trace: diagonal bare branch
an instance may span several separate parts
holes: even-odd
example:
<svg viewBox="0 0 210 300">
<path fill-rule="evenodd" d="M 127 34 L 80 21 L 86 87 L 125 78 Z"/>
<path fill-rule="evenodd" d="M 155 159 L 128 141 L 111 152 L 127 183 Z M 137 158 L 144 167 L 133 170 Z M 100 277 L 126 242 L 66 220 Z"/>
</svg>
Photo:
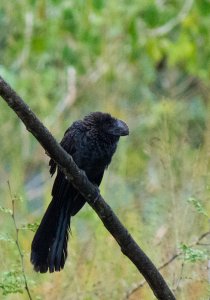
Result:
<svg viewBox="0 0 210 300">
<path fill-rule="evenodd" d="M 58 164 L 69 180 L 80 192 L 85 198 L 89 204 L 96 212 L 109 232 L 115 239 L 121 248 L 122 253 L 130 259 L 147 281 L 157 299 L 166 300 L 174 300 L 175 298 L 165 281 L 152 262 L 138 245 L 124 226 L 102 197 L 97 187 L 90 182 L 83 171 L 79 169 L 71 157 L 56 141 L 46 127 L 45 127 L 31 110 L 9 85 L 0 76 L 0 95 L 10 107 L 15 112 L 25 125 L 28 131 L 30 131 L 42 146 L 50 157 Z"/>
</svg>

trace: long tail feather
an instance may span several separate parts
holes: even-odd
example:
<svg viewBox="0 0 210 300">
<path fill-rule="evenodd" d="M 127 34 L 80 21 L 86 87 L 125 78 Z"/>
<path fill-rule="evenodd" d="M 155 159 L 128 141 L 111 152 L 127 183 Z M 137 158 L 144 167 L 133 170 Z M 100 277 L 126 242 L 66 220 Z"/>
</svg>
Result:
<svg viewBox="0 0 210 300">
<path fill-rule="evenodd" d="M 53 198 L 46 211 L 39 227 L 33 239 L 31 250 L 31 261 L 34 266 L 34 270 L 38 272 L 44 273 L 49 270 L 50 272 L 59 271 L 63 269 L 67 256 L 67 248 L 71 216 L 75 215 L 82 207 L 85 203 L 84 199 L 74 187 L 67 181 L 62 173 L 58 172 L 56 179 L 53 186 L 52 193 Z"/>
<path fill-rule="evenodd" d="M 43 273 L 47 272 L 49 268 L 49 272 L 59 271 L 63 268 L 67 257 L 67 250 L 68 234 L 70 226 L 70 219 L 71 215 L 70 210 L 70 201 L 65 201 L 59 206 L 53 199 L 49 206 L 33 239 L 31 253 L 31 261 L 34 266 L 35 271 Z"/>
</svg>

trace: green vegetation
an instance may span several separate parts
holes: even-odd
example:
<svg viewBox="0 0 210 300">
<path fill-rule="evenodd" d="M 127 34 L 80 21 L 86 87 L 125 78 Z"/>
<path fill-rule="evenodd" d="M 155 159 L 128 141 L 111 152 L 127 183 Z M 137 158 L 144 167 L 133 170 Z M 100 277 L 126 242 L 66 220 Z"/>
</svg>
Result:
<svg viewBox="0 0 210 300">
<path fill-rule="evenodd" d="M 159 267 L 177 253 L 182 253 L 161 271 L 179 299 L 206 299 L 210 298 L 207 266 L 210 249 L 208 234 L 198 242 L 199 237 L 209 230 L 210 164 L 210 91 L 208 87 L 210 80 L 210 4 L 208 0 L 165 1 L 159 0 L 138 1 L 68 0 L 32 0 L 12 1 L 0 0 L 0 74 L 13 86 L 56 137 L 60 141 L 66 128 L 75 120 L 92 111 L 107 111 L 127 122 L 131 133 L 129 137 L 121 140 L 118 150 L 106 174 L 101 187 L 102 194 L 144 250 Z M 1 270 L 0 275 L 0 290 L 2 299 L 29 299 L 25 287 L 25 275 L 33 299 L 79 299 L 83 300 L 106 299 L 124 299 L 127 293 L 142 280 L 137 271 L 121 253 L 119 248 L 88 205 L 73 219 L 68 261 L 62 273 L 40 275 L 33 272 L 29 259 L 30 245 L 35 229 L 49 201 L 52 181 L 48 172 L 48 158 L 42 149 L 4 102 L 0 100 L 0 164 L 0 249 Z M 148 286 L 144 285 L 130 295 L 129 300 L 154 298 Z M 12 201 L 15 201 L 15 219 L 19 231 L 15 227 L 12 218 Z M 23 255 L 24 273 L 22 267 L 22 259 L 18 245 Z M 8 180 L 11 186 L 12 200 L 8 186 Z"/>
</svg>

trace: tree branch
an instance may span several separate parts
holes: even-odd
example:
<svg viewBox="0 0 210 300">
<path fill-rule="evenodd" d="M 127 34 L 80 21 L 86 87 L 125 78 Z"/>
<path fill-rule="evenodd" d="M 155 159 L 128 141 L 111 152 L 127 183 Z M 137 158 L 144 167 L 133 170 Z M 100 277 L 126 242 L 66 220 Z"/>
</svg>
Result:
<svg viewBox="0 0 210 300">
<path fill-rule="evenodd" d="M 48 130 L 39 120 L 31 110 L 9 85 L 5 82 L 0 75 L 0 95 L 15 112 L 25 125 L 28 131 L 30 131 L 39 142 L 51 158 L 58 164 L 69 180 L 80 192 L 98 215 L 107 229 L 115 239 L 121 248 L 122 253 L 130 259 L 147 281 L 157 299 L 166 300 L 174 300 L 175 298 L 161 275 L 151 261 L 141 249 L 119 220 L 118 218 L 102 197 L 97 187 L 90 182 L 83 171 L 79 169 L 71 157 L 56 141 Z"/>
<path fill-rule="evenodd" d="M 146 281 L 144 280 L 136 284 L 135 285 L 135 286 L 126 293 L 125 300 L 127 300 L 136 292 L 145 285 Z M 184 253 L 181 251 L 179 251 L 173 255 L 165 262 L 160 266 L 158 268 L 159 271 L 163 269 L 173 262 L 176 259 L 182 255 Z M 195 242 L 189 245 L 189 247 L 193 247 L 197 245 L 203 245 L 203 244 L 199 242 L 207 236 L 210 235 L 210 231 L 204 233 L 200 236 L 199 236 Z"/>
</svg>

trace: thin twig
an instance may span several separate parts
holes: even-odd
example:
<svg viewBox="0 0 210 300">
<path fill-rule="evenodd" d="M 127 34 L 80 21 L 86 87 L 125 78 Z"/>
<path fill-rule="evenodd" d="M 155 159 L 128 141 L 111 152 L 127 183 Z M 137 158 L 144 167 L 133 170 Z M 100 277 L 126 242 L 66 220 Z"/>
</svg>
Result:
<svg viewBox="0 0 210 300">
<path fill-rule="evenodd" d="M 142 281 L 138 283 L 131 289 L 126 293 L 125 300 L 128 300 L 130 297 L 132 295 L 141 288 L 145 285 L 146 281 L 147 280 L 142 280 Z M 171 263 L 177 258 L 184 253 L 180 251 L 176 253 L 169 259 L 159 267 L 158 268 L 159 271 L 163 269 L 169 265 Z M 196 241 L 189 246 L 189 247 L 193 247 L 199 245 L 201 245 L 200 242 L 203 239 L 207 236 L 210 235 L 210 231 L 203 233 Z"/>
<path fill-rule="evenodd" d="M 12 212 L 11 216 L 13 221 L 16 233 L 16 237 L 15 241 L 18 251 L 20 257 L 21 267 L 22 274 L 24 281 L 24 287 L 27 293 L 30 300 L 32 300 L 32 298 L 28 285 L 27 279 L 26 277 L 24 264 L 23 257 L 24 257 L 20 246 L 19 239 L 19 229 L 16 222 L 15 213 L 15 201 L 13 196 L 12 195 L 11 189 L 9 181 L 6 183 L 8 183 L 9 191 L 12 203 Z"/>
<path fill-rule="evenodd" d="M 179 286 L 181 281 L 183 277 L 184 267 L 184 260 L 181 265 L 180 275 L 179 275 L 176 285 L 177 286 L 173 289 L 176 290 L 180 287 Z"/>
</svg>

